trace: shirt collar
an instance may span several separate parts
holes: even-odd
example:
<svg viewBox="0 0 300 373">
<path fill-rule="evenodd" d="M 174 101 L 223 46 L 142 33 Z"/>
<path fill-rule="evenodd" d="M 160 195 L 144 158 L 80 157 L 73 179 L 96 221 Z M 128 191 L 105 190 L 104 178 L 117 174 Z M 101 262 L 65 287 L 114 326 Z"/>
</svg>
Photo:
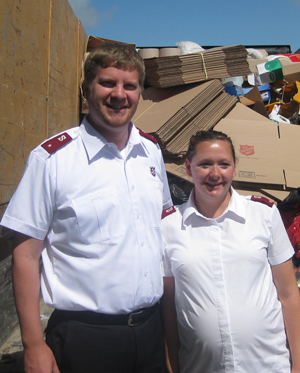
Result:
<svg viewBox="0 0 300 373">
<path fill-rule="evenodd" d="M 109 144 L 105 138 L 97 131 L 96 131 L 88 121 L 86 116 L 85 116 L 79 128 L 80 133 L 87 153 L 90 161 L 94 158 L 94 156 L 102 150 L 105 146 L 109 146 Z M 131 148 L 136 145 L 141 144 L 145 152 L 148 152 L 141 140 L 141 137 L 136 127 L 131 123 L 131 129 L 129 138 L 128 142 L 126 146 L 130 145 L 130 149 Z"/>
<path fill-rule="evenodd" d="M 245 221 L 246 213 L 244 199 L 235 191 L 233 187 L 231 187 L 231 198 L 228 206 L 222 215 L 214 220 L 218 221 L 219 220 L 224 220 L 225 217 L 234 219 L 239 220 Z M 189 198 L 186 204 L 186 207 L 183 213 L 183 223 L 185 224 L 186 220 L 193 214 L 210 221 L 210 219 L 204 216 L 196 209 L 194 201 L 194 188 L 190 194 Z"/>
<path fill-rule="evenodd" d="M 132 122 L 132 128 L 130 134 L 129 141 L 128 139 L 128 144 L 130 147 L 130 151 L 132 147 L 139 144 L 146 154 L 150 154 L 149 150 L 147 148 L 142 140 L 142 138 L 139 131 L 134 125 Z"/>
</svg>

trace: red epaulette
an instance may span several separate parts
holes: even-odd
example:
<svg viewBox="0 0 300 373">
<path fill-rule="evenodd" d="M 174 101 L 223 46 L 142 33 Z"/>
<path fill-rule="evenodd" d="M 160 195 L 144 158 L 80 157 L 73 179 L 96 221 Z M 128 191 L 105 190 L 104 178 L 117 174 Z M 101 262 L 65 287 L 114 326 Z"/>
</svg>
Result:
<svg viewBox="0 0 300 373">
<path fill-rule="evenodd" d="M 54 137 L 49 140 L 45 142 L 41 145 L 49 154 L 51 154 L 61 147 L 63 145 L 64 145 L 72 140 L 72 138 L 67 132 L 57 135 L 59 136 Z"/>
<path fill-rule="evenodd" d="M 176 212 L 176 210 L 174 206 L 172 206 L 168 208 L 164 210 L 163 210 L 162 215 L 161 219 L 162 217 L 162 219 L 171 214 L 175 212 Z"/>
<path fill-rule="evenodd" d="M 153 136 L 142 130 L 138 128 L 140 135 L 150 140 L 156 144 L 159 142 L 153 137 Z"/>
<path fill-rule="evenodd" d="M 263 203 L 269 206 L 270 207 L 271 207 L 275 204 L 273 202 L 264 197 L 260 196 L 256 196 L 252 195 L 251 198 L 252 201 L 259 202 Z"/>
</svg>

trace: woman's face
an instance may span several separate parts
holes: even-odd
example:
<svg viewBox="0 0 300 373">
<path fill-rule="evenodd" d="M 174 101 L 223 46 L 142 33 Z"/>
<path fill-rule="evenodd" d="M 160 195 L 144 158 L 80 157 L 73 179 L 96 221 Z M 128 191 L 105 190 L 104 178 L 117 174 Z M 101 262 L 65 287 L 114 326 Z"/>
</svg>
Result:
<svg viewBox="0 0 300 373">
<path fill-rule="evenodd" d="M 228 198 L 228 203 L 230 198 L 230 194 L 229 190 L 236 171 L 236 166 L 233 157 L 230 145 L 226 140 L 213 140 L 199 143 L 196 148 L 196 152 L 191 162 L 186 159 L 186 168 L 188 175 L 192 177 L 195 185 L 195 198 L 198 203 L 209 203 L 209 201 L 220 202 L 220 204 Z"/>
</svg>

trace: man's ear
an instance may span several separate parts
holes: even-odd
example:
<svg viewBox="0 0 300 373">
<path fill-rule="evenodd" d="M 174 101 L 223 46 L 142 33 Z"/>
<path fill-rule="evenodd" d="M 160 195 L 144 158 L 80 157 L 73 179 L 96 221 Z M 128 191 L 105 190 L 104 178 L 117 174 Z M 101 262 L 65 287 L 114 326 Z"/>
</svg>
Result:
<svg viewBox="0 0 300 373">
<path fill-rule="evenodd" d="M 189 160 L 187 158 L 185 161 L 186 171 L 188 175 L 188 176 L 192 177 L 191 169 L 191 165 Z"/>
<path fill-rule="evenodd" d="M 88 100 L 89 92 L 89 88 L 86 83 L 83 83 L 82 85 L 83 97 L 87 100 Z"/>
</svg>

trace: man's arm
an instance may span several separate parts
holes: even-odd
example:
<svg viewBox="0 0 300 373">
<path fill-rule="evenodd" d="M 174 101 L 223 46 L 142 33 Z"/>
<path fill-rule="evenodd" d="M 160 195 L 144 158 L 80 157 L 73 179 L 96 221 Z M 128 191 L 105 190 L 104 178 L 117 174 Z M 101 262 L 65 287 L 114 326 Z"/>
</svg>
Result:
<svg viewBox="0 0 300 373">
<path fill-rule="evenodd" d="M 292 361 L 292 373 L 300 373 L 300 325 L 299 321 L 300 309 L 300 299 L 299 290 L 296 281 L 295 274 L 294 274 L 292 261 L 291 259 L 281 264 L 272 266 L 272 270 L 274 282 L 277 289 L 278 297 L 282 305 L 282 308 L 286 331 L 291 353 Z"/>
<path fill-rule="evenodd" d="M 161 302 L 162 317 L 164 328 L 166 342 L 167 348 L 167 362 L 168 368 L 170 373 L 178 373 L 179 371 L 178 357 L 179 347 L 179 339 L 177 327 L 177 318 L 175 306 L 175 284 L 174 277 L 164 277 L 164 293 Z"/>
<path fill-rule="evenodd" d="M 41 254 L 43 247 L 43 241 L 35 239 L 19 233 L 15 233 L 14 241 L 13 262 L 13 282 L 16 305 L 19 318 L 24 351 L 25 373 L 59 373 L 53 353 L 46 343 L 44 337 L 40 319 L 39 300 L 40 285 L 39 274 L 39 263 Z"/>
</svg>

